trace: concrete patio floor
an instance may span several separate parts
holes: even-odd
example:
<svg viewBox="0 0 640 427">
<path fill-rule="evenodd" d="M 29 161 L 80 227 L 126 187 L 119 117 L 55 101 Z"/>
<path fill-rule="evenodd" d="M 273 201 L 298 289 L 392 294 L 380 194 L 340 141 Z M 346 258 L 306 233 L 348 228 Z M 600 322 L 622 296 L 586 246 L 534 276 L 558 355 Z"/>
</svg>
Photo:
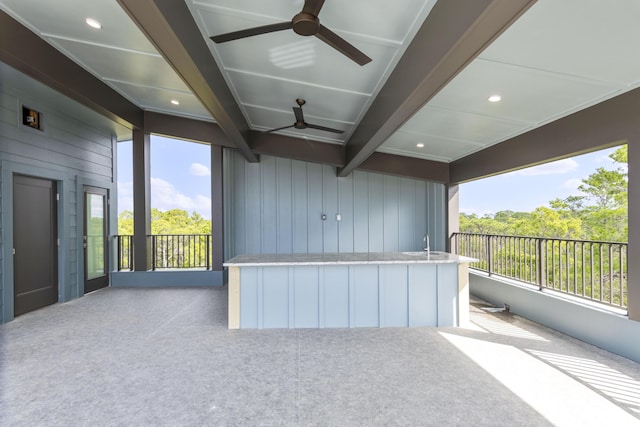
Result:
<svg viewBox="0 0 640 427">
<path fill-rule="evenodd" d="M 57 304 L 19 317 L 0 327 L 0 426 L 64 425 L 152 425 L 263 426 L 488 425 L 578 425 L 615 426 L 640 425 L 640 365 L 506 312 L 492 312 L 480 301 L 473 301 L 470 324 L 462 328 L 422 328 L 287 330 L 227 330 L 226 325 L 227 288 L 149 289 L 107 288 L 65 304 Z"/>
</svg>

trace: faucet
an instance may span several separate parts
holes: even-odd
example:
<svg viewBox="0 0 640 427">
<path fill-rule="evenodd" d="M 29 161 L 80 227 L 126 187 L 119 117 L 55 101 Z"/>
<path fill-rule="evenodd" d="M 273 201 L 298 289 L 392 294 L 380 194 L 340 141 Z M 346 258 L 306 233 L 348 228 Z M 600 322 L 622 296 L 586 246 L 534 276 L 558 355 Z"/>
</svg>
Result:
<svg viewBox="0 0 640 427">
<path fill-rule="evenodd" d="M 424 246 L 424 251 L 428 253 L 430 252 L 430 242 L 428 233 L 426 233 L 423 238 Z"/>
</svg>

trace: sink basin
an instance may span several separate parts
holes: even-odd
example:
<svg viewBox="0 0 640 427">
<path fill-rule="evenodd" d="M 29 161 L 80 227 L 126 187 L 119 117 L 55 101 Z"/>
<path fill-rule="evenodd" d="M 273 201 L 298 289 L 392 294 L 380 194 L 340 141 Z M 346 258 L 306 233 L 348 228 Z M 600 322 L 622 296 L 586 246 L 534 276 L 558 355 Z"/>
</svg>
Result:
<svg viewBox="0 0 640 427">
<path fill-rule="evenodd" d="M 437 255 L 442 255 L 445 253 L 438 251 L 432 251 L 428 252 L 424 251 L 410 251 L 408 252 L 403 252 L 401 253 L 405 255 L 418 256 L 427 256 L 428 253 L 430 256 Z"/>
</svg>

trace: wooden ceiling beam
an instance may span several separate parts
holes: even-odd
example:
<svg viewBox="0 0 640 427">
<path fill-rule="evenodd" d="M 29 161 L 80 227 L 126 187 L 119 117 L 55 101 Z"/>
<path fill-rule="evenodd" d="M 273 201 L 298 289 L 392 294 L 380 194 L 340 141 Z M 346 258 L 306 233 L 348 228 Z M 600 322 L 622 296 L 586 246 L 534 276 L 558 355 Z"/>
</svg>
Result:
<svg viewBox="0 0 640 427">
<path fill-rule="evenodd" d="M 144 116 L 145 130 L 150 133 L 156 134 L 173 138 L 178 138 L 195 142 L 212 144 L 227 147 L 235 148 L 235 146 L 227 137 L 217 124 L 199 120 L 155 112 L 145 111 Z"/>
<path fill-rule="evenodd" d="M 251 131 L 251 148 L 256 154 L 287 158 L 301 161 L 331 165 L 337 168 L 344 166 L 344 146 L 288 136 Z M 373 153 L 368 159 L 359 166 L 358 170 L 444 183 L 448 183 L 449 175 L 449 165 L 445 163 L 384 153 Z"/>
<path fill-rule="evenodd" d="M 326 164 L 338 167 L 344 166 L 344 147 L 341 145 L 325 143 L 306 139 L 275 134 L 251 131 L 251 148 L 257 154 L 262 154 L 316 163 Z"/>
<path fill-rule="evenodd" d="M 370 155 L 357 169 L 366 171 L 425 180 L 447 184 L 449 179 L 449 163 L 440 162 L 385 153 L 375 152 Z"/>
</svg>

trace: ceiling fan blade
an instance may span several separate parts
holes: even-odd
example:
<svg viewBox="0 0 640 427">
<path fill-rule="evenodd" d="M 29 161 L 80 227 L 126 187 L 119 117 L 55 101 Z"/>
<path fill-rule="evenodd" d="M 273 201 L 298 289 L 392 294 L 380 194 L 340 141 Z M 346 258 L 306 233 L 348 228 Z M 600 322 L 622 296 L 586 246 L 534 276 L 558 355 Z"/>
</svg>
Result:
<svg viewBox="0 0 640 427">
<path fill-rule="evenodd" d="M 265 131 L 262 133 L 269 133 L 285 129 L 294 127 L 295 125 L 296 124 L 277 128 Z"/>
<path fill-rule="evenodd" d="M 307 123 L 307 127 L 313 129 L 331 132 L 340 134 L 344 133 L 344 131 L 327 127 L 315 125 Z"/>
<path fill-rule="evenodd" d="M 325 0 L 306 0 L 304 6 L 302 10 L 302 12 L 311 14 L 312 15 L 316 17 L 317 17 L 323 5 Z"/>
<path fill-rule="evenodd" d="M 249 37 L 283 30 L 292 29 L 292 22 L 288 21 L 279 23 L 246 29 L 209 37 L 216 43 L 222 43 L 235 40 Z"/>
<path fill-rule="evenodd" d="M 369 57 L 332 31 L 323 25 L 319 25 L 318 33 L 314 35 L 324 42 L 328 44 L 348 57 L 355 62 L 362 66 L 372 61 Z"/>
<path fill-rule="evenodd" d="M 294 112 L 295 117 L 297 122 L 304 122 L 304 119 L 302 109 L 301 107 L 292 107 Z"/>
</svg>

